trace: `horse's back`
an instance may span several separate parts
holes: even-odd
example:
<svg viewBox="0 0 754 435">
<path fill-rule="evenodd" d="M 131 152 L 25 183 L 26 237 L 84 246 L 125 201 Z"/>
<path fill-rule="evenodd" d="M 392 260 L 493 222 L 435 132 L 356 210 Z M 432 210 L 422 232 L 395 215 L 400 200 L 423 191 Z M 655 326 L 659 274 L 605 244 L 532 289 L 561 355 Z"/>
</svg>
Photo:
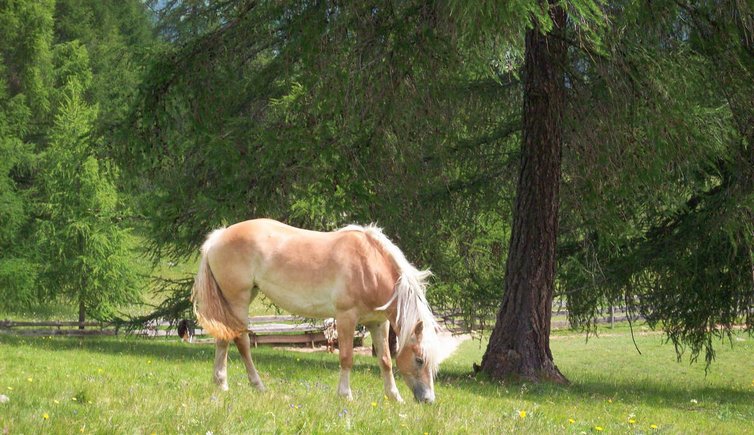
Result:
<svg viewBox="0 0 754 435">
<path fill-rule="evenodd" d="M 397 275 L 390 259 L 386 258 L 380 246 L 363 231 L 318 232 L 296 228 L 270 219 L 255 219 L 234 224 L 219 233 L 207 250 L 208 260 L 225 297 L 246 297 L 255 285 L 276 304 L 293 313 L 313 317 L 332 317 L 337 310 L 352 309 L 363 312 L 385 303 L 391 294 Z"/>
</svg>

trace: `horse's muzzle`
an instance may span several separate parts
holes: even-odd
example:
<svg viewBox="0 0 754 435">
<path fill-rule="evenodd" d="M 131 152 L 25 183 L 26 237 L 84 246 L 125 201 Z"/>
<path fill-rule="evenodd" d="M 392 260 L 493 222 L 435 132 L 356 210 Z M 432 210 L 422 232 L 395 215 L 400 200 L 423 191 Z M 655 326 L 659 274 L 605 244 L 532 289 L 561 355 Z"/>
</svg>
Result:
<svg viewBox="0 0 754 435">
<path fill-rule="evenodd" d="M 413 389 L 413 393 L 416 401 L 420 403 L 433 403 L 435 399 L 434 393 L 428 388 L 422 385 L 416 385 Z"/>
</svg>

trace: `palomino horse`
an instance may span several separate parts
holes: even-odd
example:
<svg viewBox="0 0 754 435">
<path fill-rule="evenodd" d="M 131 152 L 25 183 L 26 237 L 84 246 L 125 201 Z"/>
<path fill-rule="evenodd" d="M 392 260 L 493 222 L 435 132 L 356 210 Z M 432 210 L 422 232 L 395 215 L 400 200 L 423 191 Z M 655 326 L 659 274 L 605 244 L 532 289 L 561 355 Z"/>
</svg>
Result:
<svg viewBox="0 0 754 435">
<path fill-rule="evenodd" d="M 352 365 L 354 331 L 357 323 L 365 324 L 372 335 L 384 384 L 385 396 L 398 401 L 402 401 L 393 376 L 391 357 L 388 344 L 388 333 L 390 324 L 398 334 L 397 367 L 418 402 L 433 402 L 435 397 L 433 379 L 438 367 L 436 323 L 425 298 L 426 279 L 432 274 L 428 271 L 419 271 L 407 261 L 402 252 L 375 226 L 349 226 L 334 232 L 325 233 L 298 229 L 267 218 L 243 222 L 212 232 L 202 247 L 202 257 L 192 296 L 197 319 L 204 329 L 216 338 L 214 378 L 219 387 L 227 391 L 227 357 L 229 342 L 234 341 L 243 359 L 250 383 L 261 391 L 264 387 L 251 359 L 247 328 L 249 304 L 260 290 L 276 305 L 294 314 L 312 318 L 335 318 L 339 343 L 340 377 L 337 391 L 339 395 L 352 399 L 349 378 Z"/>
</svg>

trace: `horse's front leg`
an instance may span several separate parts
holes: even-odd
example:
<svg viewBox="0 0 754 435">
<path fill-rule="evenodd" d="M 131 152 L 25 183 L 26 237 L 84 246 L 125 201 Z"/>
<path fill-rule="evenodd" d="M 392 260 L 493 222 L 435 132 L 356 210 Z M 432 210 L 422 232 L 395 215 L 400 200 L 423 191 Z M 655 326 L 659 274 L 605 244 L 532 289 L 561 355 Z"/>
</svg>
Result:
<svg viewBox="0 0 754 435">
<path fill-rule="evenodd" d="M 353 363 L 353 339 L 355 331 L 356 321 L 352 316 L 346 314 L 336 317 L 336 321 L 338 336 L 338 343 L 340 366 L 340 378 L 338 388 L 338 394 L 350 400 L 354 399 L 350 388 L 350 373 Z"/>
<path fill-rule="evenodd" d="M 218 339 L 216 341 L 216 352 L 214 366 L 214 380 L 221 390 L 226 391 L 228 390 L 227 375 L 227 359 L 229 343 L 230 342 Z"/>
<path fill-rule="evenodd" d="M 392 369 L 392 363 L 389 346 L 389 322 L 386 321 L 378 324 L 372 324 L 368 325 L 369 330 L 372 337 L 372 341 L 375 347 L 376 355 L 383 379 L 385 394 L 388 398 L 400 402 L 404 402 L 397 388 Z"/>
</svg>

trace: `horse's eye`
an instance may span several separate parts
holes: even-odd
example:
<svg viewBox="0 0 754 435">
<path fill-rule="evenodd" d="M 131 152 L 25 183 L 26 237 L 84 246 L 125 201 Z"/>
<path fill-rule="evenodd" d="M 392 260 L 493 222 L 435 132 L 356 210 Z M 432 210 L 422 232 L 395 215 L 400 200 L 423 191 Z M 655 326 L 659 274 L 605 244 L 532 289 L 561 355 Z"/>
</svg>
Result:
<svg viewBox="0 0 754 435">
<path fill-rule="evenodd" d="M 424 359 L 420 357 L 417 357 L 415 360 L 417 364 L 418 365 L 420 366 L 424 365 Z"/>
</svg>

